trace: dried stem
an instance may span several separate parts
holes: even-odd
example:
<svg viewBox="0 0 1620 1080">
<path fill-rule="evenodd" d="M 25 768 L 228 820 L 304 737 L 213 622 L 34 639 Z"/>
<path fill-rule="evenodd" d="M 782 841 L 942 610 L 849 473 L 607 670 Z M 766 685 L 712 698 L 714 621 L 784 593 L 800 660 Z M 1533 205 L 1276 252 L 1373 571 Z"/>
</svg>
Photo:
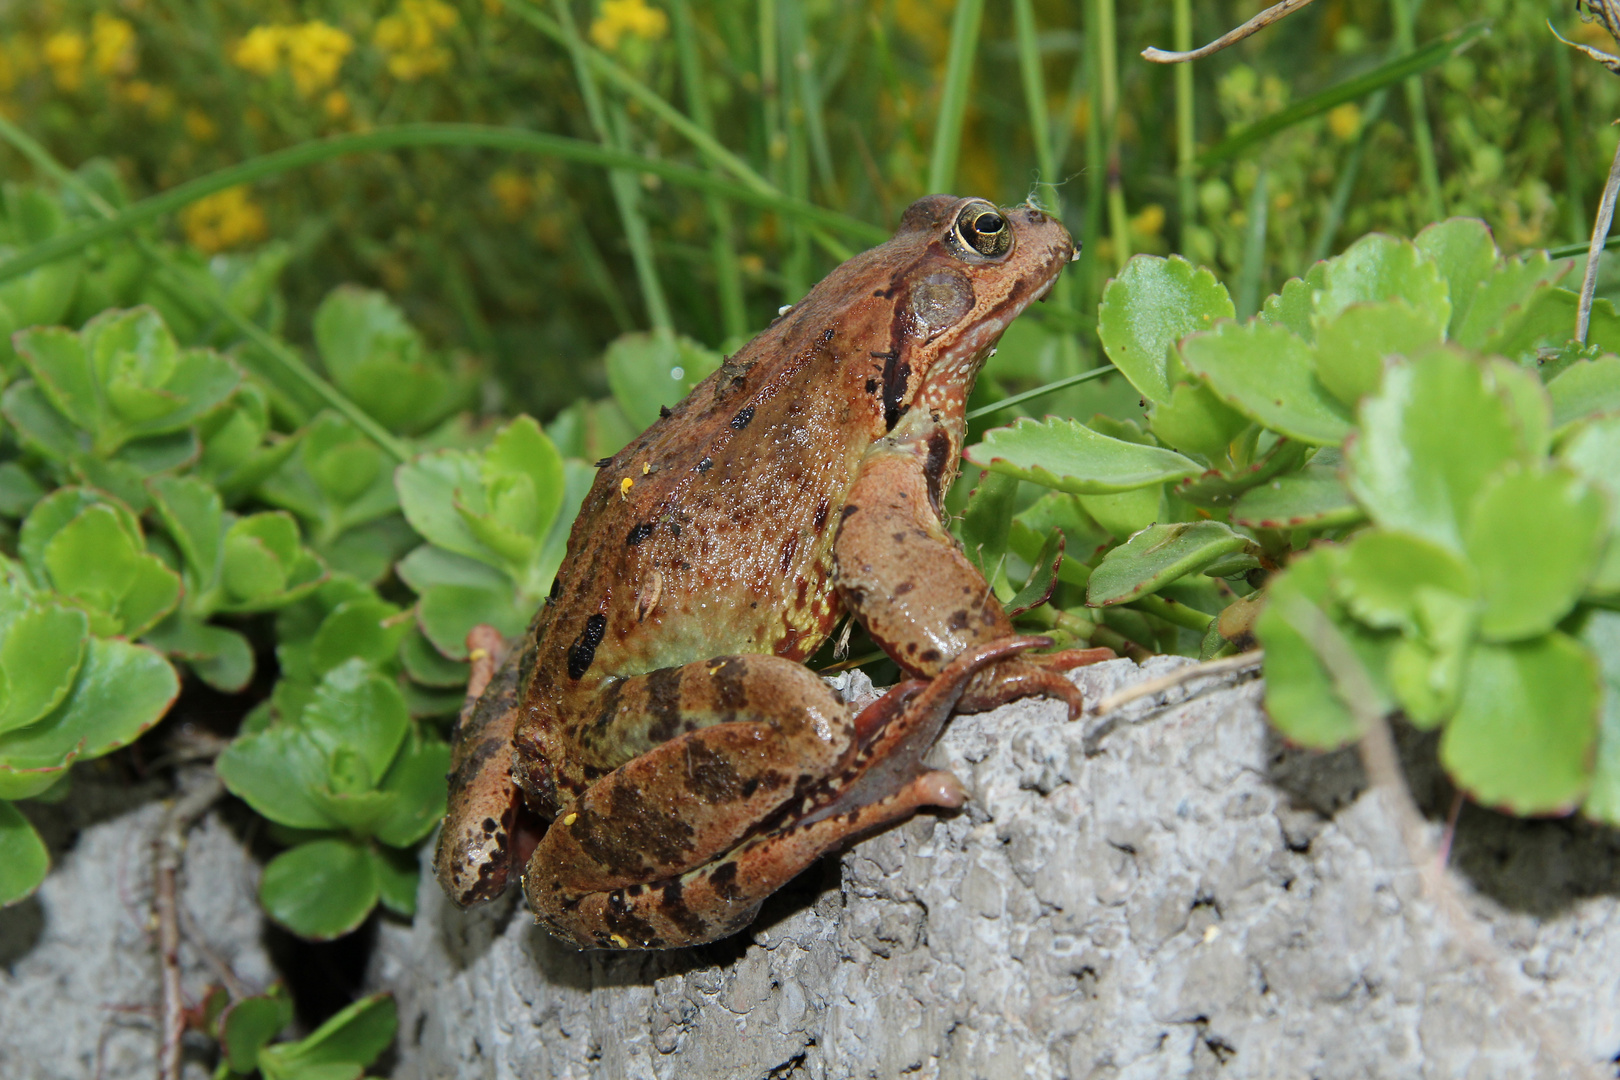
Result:
<svg viewBox="0 0 1620 1080">
<path fill-rule="evenodd" d="M 1188 51 L 1168 51 L 1150 47 L 1142 51 L 1141 55 L 1144 59 L 1157 63 L 1181 63 L 1205 58 L 1251 36 L 1258 31 L 1307 6 L 1313 0 L 1282 0 L 1273 6 L 1263 11 L 1233 30 L 1200 48 Z"/>
<path fill-rule="evenodd" d="M 1384 716 L 1372 705 L 1379 697 L 1366 671 L 1337 627 L 1313 604 L 1297 599 L 1281 605 L 1280 614 L 1313 648 L 1363 733 L 1358 746 L 1366 773 L 1395 820 L 1409 860 L 1418 874 L 1423 890 L 1471 964 L 1483 972 L 1502 1018 L 1523 1018 L 1546 1056 L 1557 1063 L 1560 1075 L 1597 1079 L 1601 1071 L 1583 1059 L 1564 1031 L 1523 995 L 1505 974 L 1504 959 L 1464 903 L 1428 835 L 1424 820 L 1404 781 L 1392 733 Z"/>
<path fill-rule="evenodd" d="M 1103 698 L 1097 703 L 1096 712 L 1101 715 L 1114 711 L 1134 701 L 1159 694 L 1197 679 L 1246 670 L 1258 666 L 1264 657 L 1260 649 L 1238 655 L 1181 667 L 1166 675 L 1131 686 Z"/>
<path fill-rule="evenodd" d="M 1575 334 L 1576 340 L 1584 345 L 1587 337 L 1602 253 L 1612 225 L 1617 194 L 1620 189 L 1620 147 L 1617 147 L 1599 207 L 1588 249 L 1586 266 L 1579 301 Z"/>
<path fill-rule="evenodd" d="M 160 1049 L 158 1073 L 160 1080 L 181 1080 L 181 1042 L 186 1026 L 186 1011 L 183 996 L 179 958 L 180 935 L 178 893 L 178 877 L 183 858 L 186 831 L 223 795 L 223 784 L 210 769 L 207 778 L 191 791 L 172 804 L 156 839 L 154 901 L 157 920 L 161 980 Z"/>
</svg>

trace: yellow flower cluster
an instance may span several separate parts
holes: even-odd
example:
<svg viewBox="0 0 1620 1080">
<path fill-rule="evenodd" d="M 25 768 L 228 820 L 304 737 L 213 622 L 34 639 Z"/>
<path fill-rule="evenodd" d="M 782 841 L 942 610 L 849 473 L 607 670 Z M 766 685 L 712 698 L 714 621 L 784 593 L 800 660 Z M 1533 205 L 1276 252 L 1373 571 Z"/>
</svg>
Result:
<svg viewBox="0 0 1620 1080">
<path fill-rule="evenodd" d="M 441 0 L 401 0 L 399 9 L 377 21 L 372 40 L 386 56 L 389 74 L 402 81 L 412 81 L 447 70 L 451 61 L 450 51 L 441 43 L 440 36 L 458 23 L 457 11 Z"/>
<path fill-rule="evenodd" d="M 625 34 L 651 41 L 662 37 L 668 30 L 668 17 L 662 10 L 647 6 L 644 0 L 603 0 L 599 16 L 593 22 L 589 31 L 592 42 L 605 51 L 615 51 Z"/>
<path fill-rule="evenodd" d="M 126 76 L 133 73 L 137 63 L 135 30 L 129 21 L 97 11 L 92 17 L 91 42 L 92 65 L 99 74 L 105 77 Z"/>
<path fill-rule="evenodd" d="M 533 204 L 536 192 L 532 179 L 514 170 L 503 169 L 493 173 L 488 182 L 489 190 L 501 210 L 502 216 L 510 222 L 522 219 Z"/>
<path fill-rule="evenodd" d="M 261 241 L 269 234 L 264 210 L 251 199 L 245 187 L 235 186 L 205 197 L 187 207 L 180 215 L 187 239 L 193 246 L 207 254 Z"/>
<path fill-rule="evenodd" d="M 349 34 L 318 19 L 295 25 L 265 25 L 256 27 L 237 42 L 231 52 L 231 59 L 240 68 L 261 77 L 271 76 L 285 65 L 299 94 L 307 98 L 331 86 L 336 80 L 343 62 L 355 45 Z"/>
<path fill-rule="evenodd" d="M 83 85 L 83 66 L 87 51 L 87 43 L 83 34 L 72 30 L 61 30 L 46 39 L 43 51 L 45 60 L 51 71 L 53 81 L 57 88 L 68 93 L 77 92 Z"/>
</svg>

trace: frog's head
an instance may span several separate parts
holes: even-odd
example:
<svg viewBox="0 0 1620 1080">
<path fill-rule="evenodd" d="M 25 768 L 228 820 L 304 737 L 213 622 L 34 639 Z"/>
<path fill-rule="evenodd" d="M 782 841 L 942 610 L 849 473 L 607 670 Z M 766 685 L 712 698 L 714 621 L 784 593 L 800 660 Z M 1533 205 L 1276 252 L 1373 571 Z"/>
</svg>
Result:
<svg viewBox="0 0 1620 1080">
<path fill-rule="evenodd" d="M 891 350 L 898 355 L 891 377 L 885 378 L 885 420 L 891 429 L 902 410 L 917 402 L 959 417 L 980 368 L 1009 324 L 1030 304 L 1046 295 L 1064 266 L 1078 256 L 1078 246 L 1059 220 L 1029 204 L 1002 209 L 983 199 L 933 194 L 917 201 L 905 212 L 899 232 L 884 248 L 894 269 L 888 298 L 893 305 Z"/>
</svg>

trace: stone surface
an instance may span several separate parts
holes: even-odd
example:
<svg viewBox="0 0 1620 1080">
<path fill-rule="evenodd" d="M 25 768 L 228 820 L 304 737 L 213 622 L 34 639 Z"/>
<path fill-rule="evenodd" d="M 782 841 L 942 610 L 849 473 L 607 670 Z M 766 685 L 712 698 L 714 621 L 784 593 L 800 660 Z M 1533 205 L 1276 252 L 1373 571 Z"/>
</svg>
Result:
<svg viewBox="0 0 1620 1080">
<path fill-rule="evenodd" d="M 1054 704 L 1028 700 L 987 715 L 954 718 L 934 755 L 963 778 L 972 800 L 958 815 L 918 817 L 816 867 L 768 905 L 753 930 L 727 943 L 660 954 L 574 953 L 535 927 L 513 899 L 467 915 L 449 907 L 425 878 L 415 925 L 381 927 L 372 981 L 401 995 L 398 1077 L 1076 1077 L 1534 1077 L 1560 1073 L 1523 1018 L 1537 1012 L 1572 1054 L 1597 1068 L 1620 1053 L 1620 845 L 1613 833 L 1570 822 L 1515 822 L 1470 809 L 1460 823 L 1451 857 L 1468 904 L 1506 958 L 1494 988 L 1423 896 L 1382 798 L 1367 793 L 1354 755 L 1303 755 L 1282 750 L 1260 716 L 1258 682 L 1205 683 L 1128 707 L 1104 723 L 1067 724 Z M 1145 670 L 1120 660 L 1078 673 L 1092 698 L 1182 662 L 1159 658 Z M 1445 811 L 1450 798 L 1419 741 L 1407 740 L 1413 790 Z"/>
<path fill-rule="evenodd" d="M 151 788 L 121 793 L 136 805 L 107 820 L 87 825 L 43 807 L 43 833 L 63 844 L 76 832 L 71 848 L 56 854 L 53 871 L 32 899 L 0 912 L 0 1076 L 8 1080 L 148 1080 L 156 1074 L 159 971 L 152 925 L 152 841 L 164 818 L 164 805 L 153 801 Z M 183 986 L 194 1004 L 209 984 L 221 981 L 194 946 L 198 939 L 243 982 L 262 990 L 274 976 L 262 944 L 262 917 L 255 898 L 259 869 L 221 818 L 211 814 L 191 831 L 184 864 L 181 900 L 197 931 L 181 948 Z M 80 800 L 77 810 L 106 796 L 94 783 L 76 780 L 71 799 Z M 206 1078 L 211 1070 L 197 1053 L 184 1062 L 187 1080 Z"/>
</svg>

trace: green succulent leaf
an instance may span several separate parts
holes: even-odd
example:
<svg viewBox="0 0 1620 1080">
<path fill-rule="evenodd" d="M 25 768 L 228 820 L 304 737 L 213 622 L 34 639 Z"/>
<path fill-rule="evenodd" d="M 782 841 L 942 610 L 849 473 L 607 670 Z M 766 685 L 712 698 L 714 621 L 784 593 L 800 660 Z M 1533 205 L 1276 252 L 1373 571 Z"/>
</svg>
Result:
<svg viewBox="0 0 1620 1080">
<path fill-rule="evenodd" d="M 1171 388 L 1169 401 L 1152 407 L 1149 421 L 1154 435 L 1180 452 L 1200 455 L 1211 462 L 1225 461 L 1231 445 L 1250 424 L 1248 418 L 1226 405 L 1204 384 L 1178 382 Z"/>
<path fill-rule="evenodd" d="M 27 819 L 9 802 L 0 799 L 0 908 L 17 902 L 32 894 L 44 879 L 50 867 L 49 855 L 42 840 Z"/>
<path fill-rule="evenodd" d="M 1610 417 L 1592 421 L 1580 428 L 1560 449 L 1559 458 L 1590 484 L 1604 491 L 1608 498 L 1608 537 L 1606 551 L 1590 581 L 1592 592 L 1605 595 L 1620 592 L 1620 417 Z"/>
<path fill-rule="evenodd" d="M 1488 226 L 1477 218 L 1452 218 L 1423 228 L 1414 239 L 1415 247 L 1431 259 L 1446 282 L 1451 309 L 1447 336 L 1454 339 L 1458 328 L 1468 316 L 1482 285 L 1495 271 L 1499 254 Z"/>
<path fill-rule="evenodd" d="M 379 898 L 383 907 L 393 913 L 409 919 L 416 913 L 417 892 L 422 874 L 416 851 L 385 848 L 373 848 L 372 853 L 379 881 Z M 439 787 L 443 787 L 442 778 Z"/>
<path fill-rule="evenodd" d="M 1544 252 L 1538 251 L 1503 260 L 1476 286 L 1465 316 L 1453 324 L 1451 339 L 1463 347 L 1494 352 L 1499 350 L 1502 341 L 1518 332 L 1519 328 L 1534 311 L 1536 294 L 1546 291 L 1566 274 L 1573 264 L 1571 260 L 1550 261 Z"/>
<path fill-rule="evenodd" d="M 1447 284 L 1436 261 L 1411 242 L 1375 233 L 1362 237 L 1340 255 L 1327 263 L 1320 292 L 1315 297 L 1314 312 L 1319 326 L 1332 321 L 1352 305 L 1402 300 L 1421 312 L 1429 313 L 1441 326 L 1448 324 L 1452 307 Z"/>
<path fill-rule="evenodd" d="M 1611 825 L 1620 824 L 1620 612 L 1597 609 L 1590 612 L 1580 636 L 1583 643 L 1597 659 L 1600 668 L 1602 700 L 1597 748 L 1592 784 L 1583 809 L 1588 816 Z"/>
<path fill-rule="evenodd" d="M 1154 592 L 1171 582 L 1190 574 L 1195 574 L 1230 556 L 1241 553 L 1258 555 L 1259 549 L 1250 538 L 1235 532 L 1224 523 L 1212 521 L 1153 525 L 1132 536 L 1128 542 L 1110 551 L 1091 574 L 1087 596 L 1088 606 L 1098 607 L 1123 603 Z"/>
<path fill-rule="evenodd" d="M 413 626 L 400 645 L 399 656 L 403 669 L 411 681 L 426 687 L 441 688 L 460 688 L 466 685 L 469 676 L 466 663 L 453 660 L 441 653 L 421 631 L 419 627 Z"/>
<path fill-rule="evenodd" d="M 1335 591 L 1354 616 L 1376 629 L 1398 629 L 1410 636 L 1420 635 L 1420 596 L 1426 589 L 1447 592 L 1464 604 L 1474 604 L 1479 590 L 1479 578 L 1469 564 L 1448 549 L 1416 535 L 1381 530 L 1372 530 L 1362 533 L 1346 546 L 1334 578 Z"/>
<path fill-rule="evenodd" d="M 184 556 L 194 588 L 210 589 L 220 572 L 224 510 L 221 498 L 214 488 L 200 480 L 190 477 L 156 477 L 146 482 L 154 506 L 164 526 Z"/>
<path fill-rule="evenodd" d="M 1442 350 L 1387 371 L 1381 394 L 1361 402 L 1360 433 L 1347 450 L 1349 487 L 1374 521 L 1385 528 L 1419 535 L 1460 554 L 1463 550 L 1463 533 L 1475 498 L 1493 473 L 1518 456 L 1521 438 L 1505 400 L 1490 389 L 1479 366 L 1461 355 Z"/>
<path fill-rule="evenodd" d="M 1329 262 L 1323 261 L 1313 265 L 1302 278 L 1290 278 L 1278 293 L 1266 298 L 1257 319 L 1263 323 L 1288 329 L 1307 342 L 1314 341 L 1315 330 L 1313 318 L 1317 297 L 1323 287 Z"/>
<path fill-rule="evenodd" d="M 1598 666 L 1591 654 L 1576 641 L 1558 632 L 1519 642 L 1477 645 L 1470 658 L 1460 701 L 1440 740 L 1440 759 L 1453 779 L 1477 801 L 1522 815 L 1566 812 L 1578 805 L 1591 780 L 1590 765 L 1598 728 L 1601 688 Z"/>
<path fill-rule="evenodd" d="M 1016 477 L 990 472 L 984 474 L 972 492 L 959 524 L 959 530 L 965 551 L 989 580 L 996 580 L 1006 549 L 1019 483 Z"/>
<path fill-rule="evenodd" d="M 1314 605 L 1334 623 L 1371 679 L 1381 698 L 1371 704 L 1380 712 L 1388 713 L 1392 705 L 1384 682 L 1390 653 L 1399 639 L 1395 633 L 1369 631 L 1351 618 L 1334 597 L 1332 583 L 1343 559 L 1343 550 L 1324 546 L 1294 560 L 1284 573 L 1273 578 L 1267 588 L 1268 600 L 1253 629 L 1264 650 L 1263 671 L 1266 683 L 1265 709 L 1275 725 L 1291 741 L 1318 749 L 1331 749 L 1354 741 L 1360 734 L 1359 726 L 1314 646 L 1285 614 L 1301 602 Z"/>
<path fill-rule="evenodd" d="M 46 716 L 62 702 L 72 687 L 85 653 L 89 624 L 83 612 L 55 605 L 30 605 L 6 612 L 0 635 L 0 735 L 29 725 Z"/>
<path fill-rule="evenodd" d="M 271 1040 L 291 1023 L 294 1013 L 292 1001 L 285 994 L 271 993 L 242 999 L 228 1006 L 218 1020 L 219 1039 L 226 1062 L 234 1073 L 249 1074 L 258 1069 L 259 1053 Z"/>
<path fill-rule="evenodd" d="M 1233 318 L 1236 310 L 1225 288 L 1208 269 L 1197 267 L 1176 255 L 1168 259 L 1138 254 L 1105 287 L 1098 317 L 1098 335 L 1109 358 L 1139 392 L 1154 403 L 1172 403 L 1172 389 L 1175 383 L 1171 350 L 1187 334 L 1212 328 L 1218 320 Z M 1183 449 L 1194 449 L 1168 439 Z"/>
<path fill-rule="evenodd" d="M 1583 360 L 1572 364 L 1546 385 L 1553 411 L 1552 422 L 1556 433 L 1561 434 L 1576 421 L 1594 415 L 1620 412 L 1620 356 L 1604 356 L 1594 360 Z"/>
<path fill-rule="evenodd" d="M 534 611 L 515 603 L 510 587 L 492 589 L 478 586 L 450 585 L 432 585 L 422 592 L 416 609 L 420 628 L 438 651 L 455 660 L 465 660 L 467 656 L 465 641 L 468 632 L 476 625 L 487 623 L 509 637 L 522 633 Z"/>
<path fill-rule="evenodd" d="M 1081 508 L 1113 538 L 1127 538 L 1167 517 L 1167 502 L 1163 483 L 1114 494 L 1078 495 Z"/>
<path fill-rule="evenodd" d="M 408 323 L 403 314 L 383 293 L 346 285 L 330 291 L 316 311 L 313 321 L 314 337 L 324 365 L 338 387 L 390 430 L 414 434 L 424 431 L 466 403 L 472 386 L 466 376 L 454 377 L 440 361 L 430 355 L 419 333 Z"/>
<path fill-rule="evenodd" d="M 45 494 L 45 488 L 18 462 L 0 463 L 0 516 L 22 519 Z"/>
<path fill-rule="evenodd" d="M 982 441 L 966 451 L 964 457 L 978 466 L 1054 489 L 1085 495 L 1103 495 L 1123 492 L 1197 475 L 1204 469 L 1197 463 L 1173 451 L 1101 435 L 1075 420 L 1058 418 L 1036 421 L 1024 418 L 1009 428 L 999 428 L 986 432 Z"/>
<path fill-rule="evenodd" d="M 261 815 L 277 823 L 298 829 L 332 829 L 338 826 L 314 793 L 327 783 L 326 759 L 320 748 L 299 727 L 282 720 L 266 728 L 239 735 L 217 759 L 216 768 L 226 787 Z"/>
<path fill-rule="evenodd" d="M 49 539 L 42 553 L 42 562 L 56 591 L 85 609 L 96 634 L 138 636 L 177 606 L 180 593 L 180 578 L 157 558 L 132 543 L 113 507 L 105 504 L 90 506 Z"/>
<path fill-rule="evenodd" d="M 1354 407 L 1360 399 L 1378 391 L 1387 358 L 1418 354 L 1444 340 L 1444 312 L 1416 307 L 1402 299 L 1376 303 L 1351 305 L 1318 325 L 1316 332 L 1316 371 L 1320 382 L 1345 406 Z"/>
<path fill-rule="evenodd" d="M 395 658 L 402 642 L 414 627 L 410 613 L 375 597 L 340 602 L 325 618 L 310 645 L 310 659 L 314 674 L 323 675 L 354 657 L 373 667 L 384 667 Z"/>
<path fill-rule="evenodd" d="M 146 632 L 143 641 L 173 659 L 183 660 L 204 682 L 223 693 L 240 693 L 251 681 L 255 666 L 254 653 L 248 640 L 238 631 L 210 624 L 183 613 L 174 613 Z"/>
<path fill-rule="evenodd" d="M 636 430 L 643 430 L 659 420 L 660 409 L 674 406 L 687 396 L 698 383 L 721 364 L 721 356 L 684 337 L 653 332 L 625 334 L 609 345 L 604 358 L 609 387 L 625 416 Z"/>
<path fill-rule="evenodd" d="M 48 459 L 59 462 L 68 462 L 88 450 L 88 439 L 55 408 L 37 383 L 29 378 L 8 387 L 0 401 L 0 409 L 24 447 Z"/>
<path fill-rule="evenodd" d="M 314 1067 L 344 1065 L 368 1066 L 392 1043 L 397 1027 L 397 1010 L 392 994 L 380 993 L 359 1000 L 337 1013 L 306 1038 L 297 1042 L 278 1044 L 266 1048 L 263 1064 L 270 1070 L 286 1076 L 304 1076 Z"/>
<path fill-rule="evenodd" d="M 1327 391 L 1316 375 L 1315 358 L 1310 344 L 1285 328 L 1257 321 L 1245 324 L 1225 323 L 1212 332 L 1191 336 L 1181 344 L 1181 355 L 1188 370 L 1204 378 L 1221 400 L 1262 425 L 1298 441 L 1315 445 L 1339 444 L 1350 431 L 1349 411 Z"/>
<path fill-rule="evenodd" d="M 77 753 L 84 761 L 96 758 L 128 744 L 163 717 L 178 693 L 180 683 L 171 665 L 156 650 L 122 641 L 90 638 L 72 689 L 56 708 L 34 724 L 0 735 L 0 761 L 17 770 L 58 767 Z"/>
<path fill-rule="evenodd" d="M 299 726 L 330 759 L 340 751 L 352 752 L 374 784 L 384 775 L 410 728 L 408 711 L 396 685 L 373 672 L 363 659 L 353 658 L 326 672 L 298 721 Z"/>
<path fill-rule="evenodd" d="M 297 935 L 310 940 L 330 940 L 357 929 L 378 902 L 379 884 L 374 861 L 364 844 L 333 838 L 303 843 L 278 855 L 265 868 L 259 891 L 260 902 L 272 919 Z"/>
<path fill-rule="evenodd" d="M 1230 518 L 1233 524 L 1251 528 L 1289 529 L 1294 528 L 1334 528 L 1353 524 L 1364 517 L 1336 469 L 1311 463 L 1298 472 L 1281 476 L 1245 491 L 1230 507 Z"/>
<path fill-rule="evenodd" d="M 269 610 L 283 606 L 313 591 L 325 577 L 324 569 L 313 555 L 301 545 L 298 527 L 291 515 L 280 512 L 265 512 L 242 518 L 232 523 L 224 536 L 221 581 L 223 592 L 222 610 L 241 612 Z"/>
<path fill-rule="evenodd" d="M 1570 470 L 1533 471 L 1513 468 L 1491 478 L 1477 495 L 1465 536 L 1466 554 L 1478 571 L 1483 605 L 1480 616 L 1480 634 L 1489 641 L 1510 641 L 1542 634 L 1550 630 L 1567 614 L 1583 590 L 1602 550 L 1608 508 L 1600 495 Z"/>
<path fill-rule="evenodd" d="M 380 785 L 380 790 L 394 797 L 393 814 L 375 830 L 375 837 L 384 844 L 400 848 L 410 847 L 428 835 L 443 816 L 446 808 L 446 790 L 445 779 L 450 767 L 450 744 L 423 732 L 418 725 L 406 740 Z"/>
</svg>

